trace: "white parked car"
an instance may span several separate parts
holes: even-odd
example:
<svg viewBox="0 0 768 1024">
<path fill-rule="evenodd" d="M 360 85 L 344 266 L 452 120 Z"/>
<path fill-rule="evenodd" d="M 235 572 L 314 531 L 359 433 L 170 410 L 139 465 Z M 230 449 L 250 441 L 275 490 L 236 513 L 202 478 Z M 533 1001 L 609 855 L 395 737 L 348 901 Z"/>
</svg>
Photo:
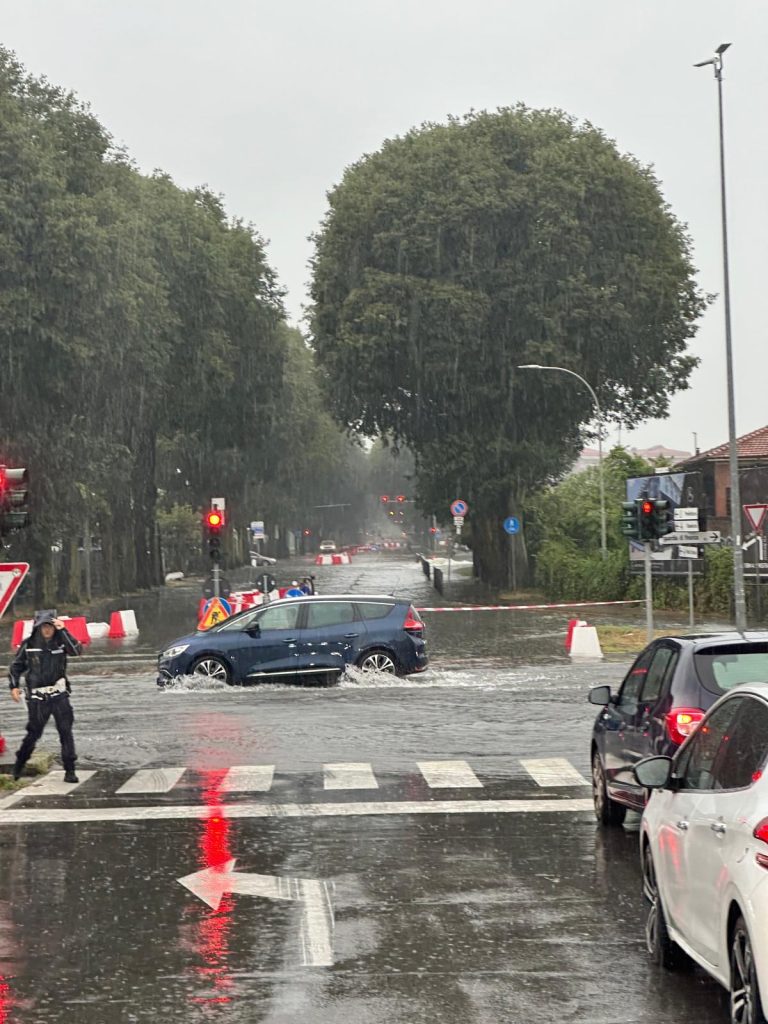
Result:
<svg viewBox="0 0 768 1024">
<path fill-rule="evenodd" d="M 319 545 L 319 552 L 324 553 L 331 553 L 336 552 L 337 548 L 335 541 L 329 539 L 321 541 Z"/>
<path fill-rule="evenodd" d="M 730 991 L 731 1024 L 766 1024 L 763 999 L 768 999 L 768 682 L 740 686 L 721 697 L 673 758 L 649 757 L 634 766 L 637 781 L 652 792 L 642 818 L 641 846 L 644 892 L 650 904 L 646 927 L 647 950 L 656 962 L 673 968 L 685 953 Z"/>
</svg>

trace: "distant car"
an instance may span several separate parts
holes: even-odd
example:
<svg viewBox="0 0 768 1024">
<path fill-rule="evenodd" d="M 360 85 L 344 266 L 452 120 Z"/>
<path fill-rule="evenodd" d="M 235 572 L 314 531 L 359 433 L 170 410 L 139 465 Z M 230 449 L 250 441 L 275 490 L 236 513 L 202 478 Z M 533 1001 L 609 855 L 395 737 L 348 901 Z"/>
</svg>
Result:
<svg viewBox="0 0 768 1024">
<path fill-rule="evenodd" d="M 763 998 L 768 997 L 768 721 L 768 683 L 740 687 L 717 702 L 672 760 L 661 755 L 643 760 L 635 766 L 637 783 L 652 792 L 641 824 L 641 857 L 644 893 L 650 904 L 645 932 L 648 951 L 655 962 L 673 968 L 688 955 L 730 991 L 730 1019 L 733 1024 L 766 1024 Z"/>
<path fill-rule="evenodd" d="M 622 824 L 627 808 L 643 811 L 646 794 L 633 775 L 633 767 L 640 759 L 652 754 L 672 755 L 702 720 L 706 711 L 719 697 L 738 684 L 768 680 L 768 633 L 720 634 L 670 636 L 653 641 L 637 658 L 615 695 L 608 686 L 597 686 L 590 691 L 589 701 L 602 707 L 593 726 L 591 745 L 592 783 L 595 813 L 602 825 Z"/>
<path fill-rule="evenodd" d="M 331 540 L 322 540 L 319 545 L 319 552 L 324 553 L 329 553 L 336 552 L 337 548 L 335 541 Z"/>
<path fill-rule="evenodd" d="M 157 683 L 163 687 L 176 676 L 196 674 L 228 684 L 243 684 L 276 677 L 287 682 L 308 676 L 334 680 L 350 665 L 369 671 L 406 675 L 423 671 L 428 665 L 423 621 L 409 601 L 388 596 L 333 595 L 297 597 L 278 601 L 232 616 L 208 630 L 196 632 L 172 641 L 159 656 Z"/>
</svg>

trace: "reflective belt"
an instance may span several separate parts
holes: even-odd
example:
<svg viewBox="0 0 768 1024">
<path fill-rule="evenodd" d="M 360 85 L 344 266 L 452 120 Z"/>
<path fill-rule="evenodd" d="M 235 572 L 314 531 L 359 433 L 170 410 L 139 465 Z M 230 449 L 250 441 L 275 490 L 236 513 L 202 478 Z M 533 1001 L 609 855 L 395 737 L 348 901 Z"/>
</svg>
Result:
<svg viewBox="0 0 768 1024">
<path fill-rule="evenodd" d="M 62 678 L 52 685 L 47 687 L 34 688 L 30 690 L 30 694 L 33 699 L 43 699 L 49 696 L 57 695 L 62 693 L 66 693 L 66 679 Z"/>
</svg>

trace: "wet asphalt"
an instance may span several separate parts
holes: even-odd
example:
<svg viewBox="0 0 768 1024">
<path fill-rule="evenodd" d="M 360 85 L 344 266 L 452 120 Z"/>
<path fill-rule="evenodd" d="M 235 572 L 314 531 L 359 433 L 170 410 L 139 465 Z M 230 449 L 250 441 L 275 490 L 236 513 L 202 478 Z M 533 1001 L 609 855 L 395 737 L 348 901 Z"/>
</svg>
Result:
<svg viewBox="0 0 768 1024">
<path fill-rule="evenodd" d="M 185 585 L 136 604 L 141 634 L 135 643 L 94 643 L 72 671 L 81 783 L 60 796 L 51 780 L 33 784 L 14 802 L 0 801 L 0 1024 L 133 1021 L 352 1024 L 546 1022 L 698 1024 L 727 1020 L 726 996 L 698 970 L 672 975 L 651 967 L 644 949 L 636 822 L 615 830 L 599 830 L 590 811 L 588 744 L 593 712 L 584 697 L 591 684 L 620 682 L 627 658 L 571 665 L 562 648 L 569 612 L 425 613 L 432 665 L 425 675 L 402 680 L 351 675 L 335 687 L 258 686 L 233 689 L 185 682 L 172 690 L 157 690 L 153 662 L 157 649 L 192 624 L 198 593 Z M 413 560 L 384 555 L 361 557 L 351 566 L 316 569 L 321 592 L 398 593 L 423 606 L 486 599 L 467 578 L 454 578 L 445 600 L 435 593 Z M 23 730 L 23 715 L 9 700 L 0 713 L 0 728 L 14 750 Z M 582 611 L 590 621 L 641 621 L 639 609 Z M 279 566 L 281 579 L 306 571 L 306 562 Z M 233 765 L 246 772 L 233 787 Z M 55 752 L 55 732 L 42 745 Z M 555 776 L 540 775 L 543 760 Z"/>
</svg>

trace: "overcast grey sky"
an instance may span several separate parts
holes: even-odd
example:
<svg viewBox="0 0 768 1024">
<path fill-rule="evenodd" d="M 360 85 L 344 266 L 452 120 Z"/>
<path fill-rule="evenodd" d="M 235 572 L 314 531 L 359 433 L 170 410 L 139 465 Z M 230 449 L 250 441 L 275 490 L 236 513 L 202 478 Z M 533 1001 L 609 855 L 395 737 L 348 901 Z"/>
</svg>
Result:
<svg viewBox="0 0 768 1024">
<path fill-rule="evenodd" d="M 670 205 L 690 227 L 703 289 L 722 292 L 717 149 L 716 91 L 711 68 L 693 69 L 723 41 L 734 43 L 726 55 L 726 134 L 738 430 L 741 434 L 767 424 L 765 331 L 768 143 L 768 5 L 762 0 L 478 0 L 271 0 L 0 0 L 0 38 L 32 72 L 76 91 L 146 171 L 162 167 L 184 187 L 204 183 L 225 195 L 229 212 L 252 221 L 269 241 L 269 257 L 288 293 L 288 310 L 298 319 L 306 297 L 308 235 L 323 216 L 326 193 L 350 162 L 419 122 L 520 102 L 537 107 L 557 106 L 604 129 L 622 149 L 655 166 Z M 647 423 L 621 441 L 640 446 L 660 443 L 691 450 L 695 431 L 702 449 L 727 438 L 723 309 L 719 298 L 704 318 L 693 349 L 703 359 L 689 391 L 673 399 L 669 420 Z"/>
</svg>

